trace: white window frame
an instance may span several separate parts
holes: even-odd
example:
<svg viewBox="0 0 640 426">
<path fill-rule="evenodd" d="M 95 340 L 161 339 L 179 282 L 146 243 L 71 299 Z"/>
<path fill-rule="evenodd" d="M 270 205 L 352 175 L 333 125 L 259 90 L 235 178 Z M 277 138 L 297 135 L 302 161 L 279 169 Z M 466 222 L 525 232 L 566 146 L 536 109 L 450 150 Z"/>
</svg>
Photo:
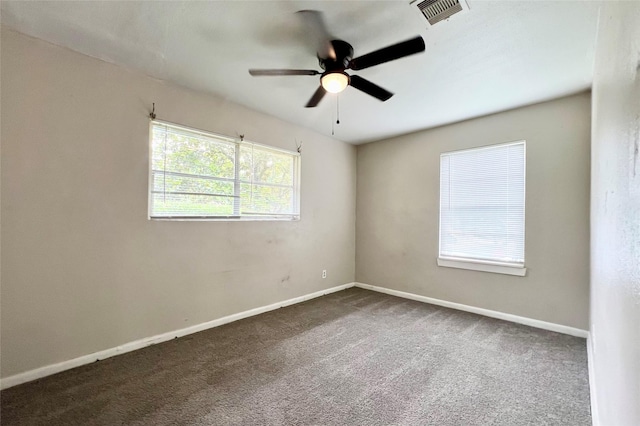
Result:
<svg viewBox="0 0 640 426">
<path fill-rule="evenodd" d="M 250 141 L 235 139 L 228 136 L 193 128 L 163 120 L 152 119 L 149 125 L 149 151 L 148 184 L 148 219 L 163 221 L 296 221 L 300 220 L 301 162 L 301 153 L 278 148 Z M 234 182 L 234 211 L 234 215 L 224 216 L 189 216 L 185 215 L 175 216 L 153 216 L 153 209 L 153 128 L 154 124 L 169 126 L 189 133 L 201 135 L 201 137 L 235 145 L 234 179 L 227 178 L 207 177 L 207 179 Z M 285 154 L 292 156 L 294 161 L 293 169 L 293 213 L 280 215 L 255 213 L 249 214 L 240 212 L 240 190 L 241 184 L 250 184 L 254 182 L 241 180 L 239 166 L 240 150 L 241 146 L 255 146 L 262 150 Z M 271 186 L 283 186 L 278 184 L 261 183 L 258 185 Z"/>
<path fill-rule="evenodd" d="M 442 210 L 441 195 L 439 190 L 439 217 L 438 251 L 437 266 L 452 268 L 511 275 L 518 276 L 526 276 L 527 268 L 523 265 L 519 265 L 494 261 L 442 256 L 441 244 L 442 234 Z M 483 146 L 466 149 L 445 152 L 441 153 L 440 158 L 439 169 L 441 166 L 442 156 L 454 153 L 458 153 L 481 150 L 520 144 L 524 144 L 524 186 L 525 210 L 523 213 L 523 227 L 526 223 L 526 140 L 519 140 L 510 142 Z M 525 260 L 526 258 L 526 225 L 525 227 Z M 439 177 L 439 189 L 441 184 Z"/>
</svg>

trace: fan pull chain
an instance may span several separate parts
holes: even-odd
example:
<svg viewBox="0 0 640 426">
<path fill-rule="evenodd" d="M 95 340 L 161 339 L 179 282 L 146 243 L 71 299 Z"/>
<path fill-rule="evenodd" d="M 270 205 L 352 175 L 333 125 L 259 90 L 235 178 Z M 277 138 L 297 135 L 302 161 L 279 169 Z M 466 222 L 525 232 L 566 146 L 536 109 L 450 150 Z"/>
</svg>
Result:
<svg viewBox="0 0 640 426">
<path fill-rule="evenodd" d="M 336 94 L 336 119 L 335 124 L 340 124 L 339 115 L 339 94 Z M 333 120 L 333 116 L 332 118 L 332 136 L 335 135 L 335 128 Z"/>
<path fill-rule="evenodd" d="M 335 134 L 335 130 L 336 128 L 334 123 L 333 125 L 333 113 L 331 113 L 331 136 L 335 135 L 336 133 Z"/>
</svg>

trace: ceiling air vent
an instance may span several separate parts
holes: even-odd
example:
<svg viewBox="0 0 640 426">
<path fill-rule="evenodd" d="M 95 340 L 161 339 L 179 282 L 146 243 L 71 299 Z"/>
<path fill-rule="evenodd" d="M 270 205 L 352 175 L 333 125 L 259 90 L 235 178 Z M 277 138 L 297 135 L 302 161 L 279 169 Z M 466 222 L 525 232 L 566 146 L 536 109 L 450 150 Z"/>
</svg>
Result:
<svg viewBox="0 0 640 426">
<path fill-rule="evenodd" d="M 416 6 L 427 20 L 430 25 L 431 26 L 441 21 L 449 18 L 455 14 L 469 9 L 465 1 L 466 0 L 428 0 L 418 1 L 414 0 L 412 3 Z"/>
</svg>

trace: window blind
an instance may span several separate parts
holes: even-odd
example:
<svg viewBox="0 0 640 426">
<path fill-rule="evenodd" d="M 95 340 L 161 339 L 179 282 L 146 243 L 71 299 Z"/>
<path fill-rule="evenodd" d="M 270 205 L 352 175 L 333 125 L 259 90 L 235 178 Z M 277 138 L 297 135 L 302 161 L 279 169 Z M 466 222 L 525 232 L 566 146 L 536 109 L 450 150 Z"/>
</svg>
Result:
<svg viewBox="0 0 640 426">
<path fill-rule="evenodd" d="M 233 140 L 229 138 L 158 121 L 153 121 L 151 127 L 150 218 L 239 218 L 251 217 L 264 219 L 273 218 L 296 218 L 299 213 L 299 154 L 276 149 L 253 143 Z"/>
<path fill-rule="evenodd" d="M 440 257 L 517 266 L 524 267 L 525 227 L 525 141 L 440 154 Z"/>
</svg>

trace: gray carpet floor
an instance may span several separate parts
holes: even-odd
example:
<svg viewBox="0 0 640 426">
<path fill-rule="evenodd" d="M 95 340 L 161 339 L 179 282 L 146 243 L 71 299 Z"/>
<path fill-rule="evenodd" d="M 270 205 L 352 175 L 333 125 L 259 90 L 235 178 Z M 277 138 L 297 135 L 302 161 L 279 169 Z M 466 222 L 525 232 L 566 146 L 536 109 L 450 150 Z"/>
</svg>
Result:
<svg viewBox="0 0 640 426">
<path fill-rule="evenodd" d="M 347 425 L 591 425 L 585 340 L 356 288 L 350 289 L 88 365 L 0 392 L 2 425 Z"/>
</svg>

